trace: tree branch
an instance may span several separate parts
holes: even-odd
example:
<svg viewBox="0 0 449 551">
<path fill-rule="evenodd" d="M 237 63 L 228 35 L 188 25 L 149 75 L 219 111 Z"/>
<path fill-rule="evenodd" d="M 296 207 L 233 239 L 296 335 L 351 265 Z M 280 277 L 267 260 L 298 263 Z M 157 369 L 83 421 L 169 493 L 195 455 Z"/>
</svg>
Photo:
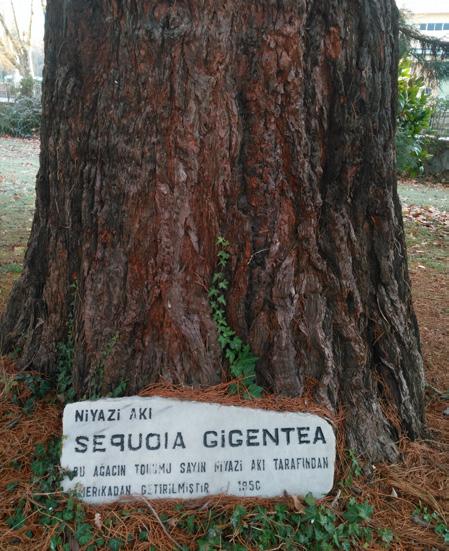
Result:
<svg viewBox="0 0 449 551">
<path fill-rule="evenodd" d="M 12 12 L 17 36 L 20 43 L 22 44 L 22 38 L 20 34 L 20 30 L 18 24 L 15 8 L 13 2 L 13 0 L 10 0 L 10 4 Z"/>
<path fill-rule="evenodd" d="M 424 35 L 413 27 L 405 23 L 401 23 L 399 28 L 401 33 L 409 40 L 418 42 L 423 50 L 428 50 L 431 55 L 435 57 L 438 56 L 449 57 L 449 42 L 441 40 L 440 39 Z"/>
<path fill-rule="evenodd" d="M 28 28 L 27 43 L 28 48 L 31 48 L 32 27 L 32 25 L 34 14 L 34 0 L 30 0 L 30 15 Z"/>
<path fill-rule="evenodd" d="M 32 30 L 32 26 L 34 15 L 34 0 L 30 0 L 30 15 L 28 23 L 27 30 L 22 33 L 20 31 L 16 11 L 13 0 L 10 0 L 10 6 L 12 14 L 13 24 L 12 29 L 7 22 L 4 15 L 0 13 L 0 25 L 3 29 L 7 39 L 3 41 L 3 48 L 8 54 L 7 58 L 12 63 L 13 55 L 15 58 L 14 67 L 17 68 L 22 76 L 33 74 L 32 70 L 30 53 L 31 49 Z M 8 40 L 11 46 L 9 47 Z"/>
<path fill-rule="evenodd" d="M 0 24 L 2 27 L 5 33 L 6 37 L 10 40 L 12 45 L 15 50 L 21 49 L 21 45 L 20 43 L 14 36 L 7 25 L 3 15 L 0 12 Z"/>
<path fill-rule="evenodd" d="M 0 58 L 3 57 L 6 61 L 8 63 L 14 68 L 19 70 L 20 69 L 20 65 L 16 58 L 8 49 L 4 42 L 0 40 Z"/>
</svg>

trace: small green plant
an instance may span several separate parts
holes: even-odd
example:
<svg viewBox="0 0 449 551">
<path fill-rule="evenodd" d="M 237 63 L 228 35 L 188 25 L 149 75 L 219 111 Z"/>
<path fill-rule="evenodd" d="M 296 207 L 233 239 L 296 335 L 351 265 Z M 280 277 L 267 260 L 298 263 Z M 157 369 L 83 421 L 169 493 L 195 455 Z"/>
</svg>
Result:
<svg viewBox="0 0 449 551">
<path fill-rule="evenodd" d="M 402 59 L 399 66 L 398 91 L 398 109 L 396 143 L 398 171 L 414 176 L 423 171 L 423 163 L 429 156 L 426 146 L 426 140 L 423 134 L 429 127 L 433 109 L 430 103 L 430 98 L 426 93 L 423 79 L 413 75 L 411 62 L 407 59 Z"/>
<path fill-rule="evenodd" d="M 53 534 L 49 543 L 49 549 L 55 551 L 60 549 L 69 550 L 71 545 L 67 541 L 66 533 L 72 533 L 79 545 L 86 545 L 92 542 L 94 537 L 94 527 L 86 521 L 86 516 L 83 505 L 75 500 L 74 496 L 64 496 L 60 491 L 61 481 L 64 475 L 70 476 L 73 474 L 63 472 L 59 465 L 59 461 L 62 443 L 61 438 L 53 437 L 46 442 L 36 445 L 31 465 L 32 503 L 33 513 L 38 519 L 39 524 L 47 528 L 53 527 Z M 25 524 L 26 520 L 24 513 L 25 499 L 20 499 L 13 515 L 5 521 L 12 530 L 18 530 Z M 95 546 L 91 549 L 102 549 Z"/>
<path fill-rule="evenodd" d="M 11 273 L 18 274 L 22 272 L 22 266 L 19 264 L 14 262 L 12 263 L 5 264 L 0 266 L 0 273 Z"/>
<path fill-rule="evenodd" d="M 31 98 L 33 95 L 35 84 L 33 77 L 31 75 L 27 75 L 21 79 L 20 86 L 19 94 L 23 97 L 27 97 Z"/>
<path fill-rule="evenodd" d="M 25 499 L 21 498 L 18 502 L 15 511 L 11 516 L 6 519 L 6 523 L 11 530 L 18 530 L 24 526 L 26 519 L 24 512 L 25 503 Z"/>
<path fill-rule="evenodd" d="M 438 513 L 434 511 L 430 511 L 427 506 L 423 506 L 421 504 L 417 507 L 416 507 L 413 513 L 413 517 L 421 521 L 426 523 L 435 530 L 433 531 L 440 536 L 445 544 L 449 544 L 449 528 L 442 517 Z"/>
<path fill-rule="evenodd" d="M 128 384 L 127 381 L 126 381 L 122 379 L 118 384 L 111 392 L 107 394 L 107 397 L 112 397 L 112 398 L 124 396 L 126 392 Z"/>
<path fill-rule="evenodd" d="M 101 363 L 94 371 L 88 385 L 88 391 L 83 397 L 84 400 L 97 400 L 103 397 L 119 397 L 124 396 L 127 388 L 127 382 L 122 379 L 109 393 L 105 393 L 102 391 L 103 385 L 104 371 L 104 367 Z"/>
<path fill-rule="evenodd" d="M 71 298 L 67 322 L 66 340 L 57 344 L 57 392 L 64 403 L 74 402 L 76 394 L 73 384 L 73 375 L 74 341 L 74 321 L 77 284 L 73 283 L 70 288 Z"/>
<path fill-rule="evenodd" d="M 57 345 L 57 391 L 63 402 L 69 403 L 75 400 L 75 391 L 73 386 L 72 377 L 73 355 L 74 352 L 73 343 L 68 336 L 66 341 Z"/>
<path fill-rule="evenodd" d="M 391 529 L 385 528 L 381 528 L 377 530 L 378 536 L 384 547 L 388 548 L 393 541 L 394 539 L 394 535 Z"/>
<path fill-rule="evenodd" d="M 74 326 L 75 304 L 77 288 L 77 283 L 71 284 L 71 301 L 68 315 L 66 337 L 64 341 L 57 344 L 57 393 L 63 403 L 69 403 L 74 401 L 76 397 L 76 393 L 73 383 L 74 338 Z M 102 354 L 98 365 L 93 369 L 89 379 L 86 392 L 83 397 L 84 400 L 95 400 L 104 396 L 102 390 L 104 377 L 104 362 L 109 358 L 113 351 L 118 339 L 117 333 L 109 341 Z M 127 381 L 121 380 L 117 386 L 109 393 L 105 395 L 107 397 L 116 397 L 123 396 L 127 387 Z"/>
<path fill-rule="evenodd" d="M 83 399 L 95 400 L 104 396 L 109 397 L 119 397 L 124 395 L 127 387 L 127 383 L 123 378 L 113 390 L 105 395 L 103 391 L 104 369 L 104 365 L 107 360 L 112 354 L 118 340 L 118 334 L 116 334 L 111 337 L 102 353 L 99 363 L 93 371 L 90 378 L 87 392 Z"/>
<path fill-rule="evenodd" d="M 25 372 L 23 373 L 18 373 L 15 377 L 15 384 L 11 389 L 11 402 L 21 407 L 25 414 L 30 414 L 34 411 L 37 401 L 45 397 L 51 389 L 51 386 L 48 380 L 39 375 Z M 27 395 L 23 399 L 19 393 L 19 386 L 20 382 L 24 385 L 28 391 Z"/>
<path fill-rule="evenodd" d="M 226 292 L 230 284 L 224 275 L 230 256 L 228 251 L 230 243 L 222 237 L 217 237 L 216 244 L 218 249 L 217 256 L 218 269 L 213 275 L 209 294 L 209 301 L 212 311 L 212 316 L 217 327 L 219 343 L 225 357 L 229 364 L 230 373 L 238 381 L 230 386 L 230 392 L 236 394 L 242 394 L 245 398 L 260 397 L 262 393 L 262 388 L 256 384 L 256 378 L 255 367 L 258 359 L 252 352 L 249 345 L 244 343 L 230 327 L 226 317 Z"/>
<path fill-rule="evenodd" d="M 36 485 L 37 489 L 41 492 L 47 493 L 55 491 L 59 485 L 62 475 L 59 467 L 58 467 L 62 444 L 61 438 L 53 437 L 45 444 L 41 443 L 36 445 L 34 453 L 34 457 L 31 466 L 31 470 L 33 474 L 32 482 Z"/>
<path fill-rule="evenodd" d="M 20 356 L 22 352 L 22 348 L 20 346 L 16 346 L 11 352 L 8 356 L 12 359 L 10 360 L 16 361 Z"/>
<path fill-rule="evenodd" d="M 303 510 L 291 510 L 286 504 L 277 504 L 271 509 L 262 506 L 246 507 L 240 504 L 235 507 L 231 514 L 221 514 L 212 510 L 206 519 L 193 515 L 181 515 L 177 526 L 193 537 L 197 534 L 203 534 L 197 542 L 199 550 L 236 550 L 243 551 L 249 548 L 260 549 L 276 549 L 291 550 L 306 549 L 310 551 L 329 551 L 337 549 L 348 550 L 364 548 L 377 538 L 387 548 L 394 537 L 389 530 L 374 531 L 369 525 L 373 510 L 369 504 L 357 502 L 353 497 L 349 499 L 341 515 L 337 515 L 332 509 L 317 503 L 313 497 L 305 496 Z"/>
<path fill-rule="evenodd" d="M 41 119 L 41 103 L 38 99 L 30 97 L 21 96 L 13 103 L 0 105 L 0 135 L 8 135 L 18 137 L 31 137 L 39 131 Z"/>
<path fill-rule="evenodd" d="M 354 479 L 358 478 L 363 475 L 363 471 L 355 452 L 351 449 L 346 451 L 347 460 L 349 464 L 349 467 L 347 475 L 341 482 L 342 487 L 348 487 L 352 486 Z"/>
<path fill-rule="evenodd" d="M 90 374 L 87 387 L 87 390 L 83 397 L 84 400 L 95 400 L 99 399 L 102 395 L 102 388 L 104 377 L 104 368 L 102 364 L 100 364 L 93 369 Z"/>
</svg>

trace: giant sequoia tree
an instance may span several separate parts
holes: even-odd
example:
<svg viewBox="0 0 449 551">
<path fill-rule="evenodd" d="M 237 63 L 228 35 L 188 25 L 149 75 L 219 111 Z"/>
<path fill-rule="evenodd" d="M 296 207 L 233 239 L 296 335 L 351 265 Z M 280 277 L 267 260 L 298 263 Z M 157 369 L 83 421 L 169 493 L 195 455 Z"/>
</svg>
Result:
<svg viewBox="0 0 449 551">
<path fill-rule="evenodd" d="M 130 392 L 162 378 L 181 384 L 206 385 L 219 382 L 224 368 L 207 297 L 216 262 L 216 237 L 222 234 L 231 242 L 227 315 L 231 325 L 258 355 L 257 376 L 264 388 L 278 393 L 301 394 L 309 377 L 318 380 L 317 399 L 334 409 L 345 408 L 348 443 L 375 459 L 394 457 L 398 426 L 390 421 L 392 412 L 409 436 L 418 437 L 423 431 L 423 373 L 418 331 L 412 306 L 400 205 L 396 191 L 394 153 L 398 16 L 393 0 L 84 0 L 49 0 L 47 8 L 42 144 L 35 216 L 23 273 L 14 289 L 1 325 L 3 351 L 21 348 L 21 365 L 54 374 L 58 345 L 70 336 L 74 348 L 73 379 L 80 396 L 101 365 L 104 391 L 126 377 Z"/>
</svg>

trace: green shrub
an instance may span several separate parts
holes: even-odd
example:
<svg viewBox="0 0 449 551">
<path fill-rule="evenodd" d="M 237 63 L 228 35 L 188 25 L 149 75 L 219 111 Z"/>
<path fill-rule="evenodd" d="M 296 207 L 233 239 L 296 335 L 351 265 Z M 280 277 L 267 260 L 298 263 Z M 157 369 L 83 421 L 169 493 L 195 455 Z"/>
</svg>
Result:
<svg viewBox="0 0 449 551">
<path fill-rule="evenodd" d="M 20 96 L 25 97 L 33 97 L 34 88 L 35 86 L 35 82 L 32 76 L 30 75 L 29 75 L 22 78 L 20 84 Z"/>
<path fill-rule="evenodd" d="M 423 171 L 423 163 L 429 156 L 426 146 L 426 139 L 423 135 L 429 127 L 432 114 L 431 100 L 425 92 L 423 79 L 412 74 L 411 63 L 408 59 L 402 59 L 399 66 L 398 91 L 398 111 L 396 140 L 397 160 L 397 168 L 399 172 L 415 176 Z"/>
<path fill-rule="evenodd" d="M 40 99 L 20 96 L 13 104 L 6 104 L 0 105 L 0 135 L 8 135 L 16 137 L 30 137 L 38 132 L 40 127 L 41 115 L 41 104 Z"/>
</svg>

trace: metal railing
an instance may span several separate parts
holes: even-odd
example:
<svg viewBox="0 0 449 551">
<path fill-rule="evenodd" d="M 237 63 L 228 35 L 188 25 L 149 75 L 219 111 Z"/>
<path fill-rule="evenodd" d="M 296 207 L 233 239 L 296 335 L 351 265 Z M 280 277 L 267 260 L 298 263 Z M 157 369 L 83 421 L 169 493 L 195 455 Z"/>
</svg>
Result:
<svg viewBox="0 0 449 551">
<path fill-rule="evenodd" d="M 430 125 L 430 130 L 433 135 L 440 136 L 449 137 L 449 100 L 438 100 L 435 105 L 435 107 L 431 118 Z"/>
</svg>

